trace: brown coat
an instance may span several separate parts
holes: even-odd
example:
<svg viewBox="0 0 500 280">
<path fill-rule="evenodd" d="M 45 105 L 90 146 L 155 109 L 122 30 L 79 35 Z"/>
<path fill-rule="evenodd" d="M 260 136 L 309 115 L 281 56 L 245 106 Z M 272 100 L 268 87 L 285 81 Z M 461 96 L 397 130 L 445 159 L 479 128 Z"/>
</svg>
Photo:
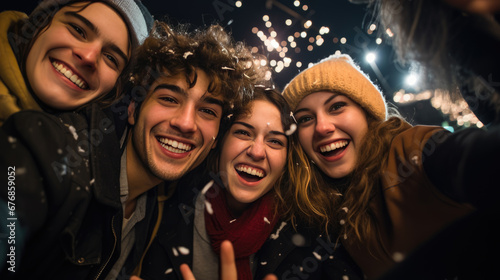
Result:
<svg viewBox="0 0 500 280">
<path fill-rule="evenodd" d="M 375 197 L 371 203 L 371 207 L 377 219 L 380 232 L 387 253 L 374 255 L 369 252 L 366 246 L 352 243 L 347 239 L 343 242 L 350 254 L 369 279 L 377 278 L 387 271 L 398 261 L 448 225 L 466 215 L 474 210 L 471 206 L 457 203 L 439 192 L 429 180 L 423 168 L 422 161 L 428 155 L 433 152 L 434 145 L 425 146 L 426 142 L 436 144 L 442 141 L 436 132 L 442 131 L 442 127 L 424 126 L 415 126 L 396 136 L 392 142 L 384 175 L 381 179 L 382 194 Z"/>
</svg>

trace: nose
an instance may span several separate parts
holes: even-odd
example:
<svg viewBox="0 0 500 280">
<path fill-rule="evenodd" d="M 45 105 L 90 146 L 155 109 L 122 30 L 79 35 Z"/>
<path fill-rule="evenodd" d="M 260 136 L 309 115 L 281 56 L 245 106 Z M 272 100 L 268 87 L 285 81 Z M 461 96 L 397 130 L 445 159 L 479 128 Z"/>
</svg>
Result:
<svg viewBox="0 0 500 280">
<path fill-rule="evenodd" d="M 335 124 L 334 124 L 332 119 L 327 116 L 323 114 L 318 114 L 316 117 L 315 133 L 320 136 L 326 136 L 334 132 L 336 128 Z"/>
<path fill-rule="evenodd" d="M 94 70 L 97 66 L 98 60 L 101 53 L 101 49 L 102 49 L 99 43 L 97 42 L 92 42 L 90 43 L 86 43 L 79 47 L 74 49 L 74 56 L 84 65 Z"/>
<path fill-rule="evenodd" d="M 176 115 L 171 119 L 171 126 L 183 133 L 192 133 L 196 131 L 197 130 L 196 119 L 196 109 L 191 105 L 185 105 L 183 109 L 179 110 L 178 111 Z"/>
<path fill-rule="evenodd" d="M 260 139 L 255 139 L 248 148 L 246 152 L 247 155 L 255 161 L 259 161 L 264 159 L 266 158 L 265 145 L 263 139 L 258 138 Z"/>
</svg>

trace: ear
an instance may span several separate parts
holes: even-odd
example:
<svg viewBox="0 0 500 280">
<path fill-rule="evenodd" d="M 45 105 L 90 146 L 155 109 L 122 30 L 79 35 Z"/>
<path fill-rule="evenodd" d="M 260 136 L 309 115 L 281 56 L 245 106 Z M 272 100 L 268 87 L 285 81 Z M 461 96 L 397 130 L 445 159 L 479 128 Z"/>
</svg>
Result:
<svg viewBox="0 0 500 280">
<path fill-rule="evenodd" d="M 133 100 L 129 105 L 128 108 L 128 122 L 130 125 L 134 125 L 135 123 L 135 116 L 134 116 L 136 104 Z"/>
</svg>

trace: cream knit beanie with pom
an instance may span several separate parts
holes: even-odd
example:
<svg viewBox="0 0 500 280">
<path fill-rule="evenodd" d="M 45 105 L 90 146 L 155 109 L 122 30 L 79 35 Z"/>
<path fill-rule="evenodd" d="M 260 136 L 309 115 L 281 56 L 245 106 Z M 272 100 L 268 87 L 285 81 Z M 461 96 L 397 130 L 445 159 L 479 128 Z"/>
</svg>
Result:
<svg viewBox="0 0 500 280">
<path fill-rule="evenodd" d="M 346 55 L 331 55 L 303 71 L 293 78 L 283 91 L 283 95 L 294 112 L 301 99 L 312 93 L 323 91 L 333 92 L 347 96 L 352 100 L 357 103 L 366 111 L 378 120 L 385 120 L 387 115 L 387 108 L 384 97 L 378 88 L 372 83 L 367 75 L 360 70 L 359 66 L 355 64 L 350 56 Z"/>
</svg>

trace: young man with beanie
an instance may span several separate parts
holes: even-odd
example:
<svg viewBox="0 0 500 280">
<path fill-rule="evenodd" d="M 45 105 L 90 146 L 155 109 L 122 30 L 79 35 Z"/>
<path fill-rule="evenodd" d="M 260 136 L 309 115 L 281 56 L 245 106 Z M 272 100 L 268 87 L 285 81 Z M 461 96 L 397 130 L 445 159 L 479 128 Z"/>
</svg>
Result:
<svg viewBox="0 0 500 280">
<path fill-rule="evenodd" d="M 10 115 L 21 110 L 39 110 L 54 113 L 74 110 L 93 102 L 110 103 L 120 95 L 112 89 L 127 68 L 133 51 L 147 36 L 153 22 L 152 16 L 140 1 L 130 0 L 79 1 L 59 0 L 45 0 L 40 3 L 29 16 L 23 13 L 14 11 L 5 11 L 0 14 L 0 55 L 3 59 L 0 63 L 0 124 L 4 122 Z"/>
<path fill-rule="evenodd" d="M 157 23 L 151 34 L 138 49 L 132 72 L 128 74 L 130 83 L 127 92 L 128 106 L 115 105 L 110 108 L 111 113 L 127 112 L 126 118 L 129 127 L 119 142 L 113 118 L 94 104 L 80 113 L 62 113 L 56 117 L 42 112 L 26 111 L 15 114 L 0 129 L 0 165 L 4 170 L 15 166 L 15 210 L 17 243 L 14 249 L 17 259 L 14 267 L 2 260 L 1 279 L 128 279 L 154 233 L 154 226 L 161 222 L 162 202 L 176 190 L 174 182 L 200 165 L 217 140 L 220 122 L 233 100 L 241 94 L 249 94 L 257 77 L 261 77 L 249 49 L 240 43 L 235 43 L 219 25 L 189 33 L 182 30 L 176 32 L 163 23 Z M 1 192 L 2 214 L 11 204 L 11 193 Z M 20 129 L 34 122 L 32 129 Z M 123 267 L 128 257 L 130 265 Z"/>
</svg>

